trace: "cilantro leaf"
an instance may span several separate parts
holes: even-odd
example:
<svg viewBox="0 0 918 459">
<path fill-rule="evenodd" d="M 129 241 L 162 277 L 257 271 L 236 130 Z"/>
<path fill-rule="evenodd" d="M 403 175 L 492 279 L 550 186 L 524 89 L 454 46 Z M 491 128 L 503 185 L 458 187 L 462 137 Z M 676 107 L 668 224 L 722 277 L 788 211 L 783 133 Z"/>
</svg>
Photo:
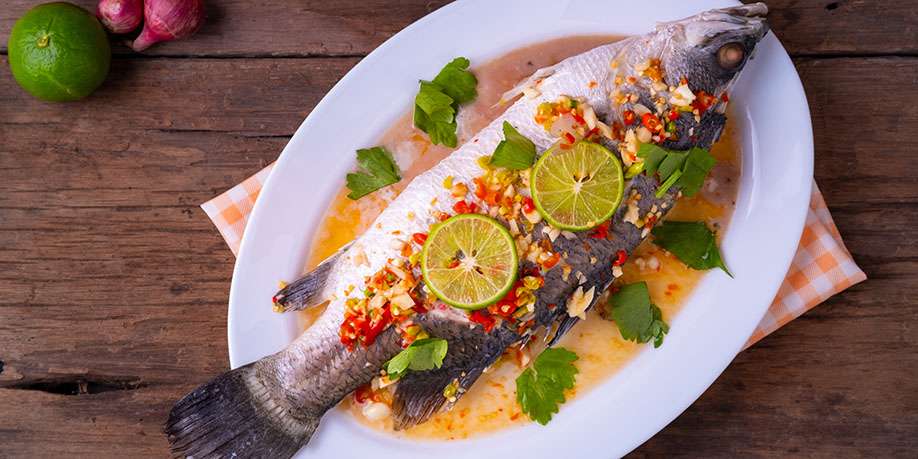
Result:
<svg viewBox="0 0 918 459">
<path fill-rule="evenodd" d="M 474 100 L 477 96 L 477 79 L 468 69 L 470 62 L 466 57 L 458 57 L 446 65 L 432 81 L 442 88 L 443 92 L 454 100 L 459 104 L 463 104 Z"/>
<path fill-rule="evenodd" d="M 381 188 L 397 182 L 401 179 L 398 167 L 390 154 L 385 148 L 378 146 L 373 148 L 357 150 L 357 157 L 358 165 L 366 172 L 357 172 L 346 174 L 346 186 L 350 191 L 348 198 L 356 200 Z"/>
<path fill-rule="evenodd" d="M 688 153 L 682 175 L 677 184 L 681 187 L 684 195 L 689 196 L 694 196 L 701 188 L 707 175 L 716 163 L 715 158 L 711 155 L 709 151 L 698 147 L 693 147 Z"/>
<path fill-rule="evenodd" d="M 576 354 L 562 347 L 545 349 L 535 360 L 532 366 L 523 371 L 516 380 L 516 390 L 517 400 L 521 408 L 530 418 L 543 425 L 547 424 L 558 410 L 560 404 L 565 402 L 564 390 L 573 388 L 578 370 L 572 363 L 579 358 Z"/>
<path fill-rule="evenodd" d="M 408 347 L 403 350 L 384 365 L 387 373 L 391 379 L 399 379 L 407 370 L 416 371 L 423 371 L 440 368 L 447 352 L 448 344 L 446 340 L 438 338 L 425 338 L 416 340 Z"/>
<path fill-rule="evenodd" d="M 716 162 L 715 158 L 707 150 L 697 147 L 687 151 L 674 151 L 665 149 L 654 144 L 646 143 L 639 146 L 637 156 L 644 159 L 644 169 L 649 176 L 658 173 L 662 184 L 656 195 L 661 198 L 668 190 L 672 186 L 680 187 L 684 195 L 693 196 L 700 190 L 706 177 Z"/>
<path fill-rule="evenodd" d="M 455 147 L 458 141 L 456 136 L 457 124 L 455 118 L 460 104 L 466 103 L 477 97 L 477 80 L 473 74 L 467 70 L 469 63 L 468 59 L 460 57 L 455 59 L 445 66 L 432 81 L 421 81 L 419 91 L 415 99 L 414 120 L 414 125 L 421 130 L 428 134 L 433 144 L 440 144 L 450 147 Z"/>
<path fill-rule="evenodd" d="M 723 262 L 717 245 L 714 233 L 702 222 L 667 221 L 653 228 L 651 233 L 655 244 L 672 253 L 689 267 L 698 270 L 706 270 L 714 268 L 719 268 L 732 277 L 732 275 Z"/>
<path fill-rule="evenodd" d="M 644 169 L 648 175 L 654 175 L 657 171 L 660 164 L 667 156 L 668 151 L 652 143 L 641 143 L 638 149 L 637 156 L 644 159 Z"/>
<path fill-rule="evenodd" d="M 532 141 L 521 134 L 508 122 L 504 120 L 503 125 L 503 131 L 505 139 L 500 142 L 496 148 L 491 158 L 490 164 L 496 166 L 516 170 L 521 170 L 529 168 L 535 162 L 536 146 Z"/>
<path fill-rule="evenodd" d="M 606 317 L 611 317 L 615 322 L 623 338 L 638 343 L 646 343 L 652 339 L 655 349 L 661 345 L 665 334 L 669 332 L 669 327 L 662 319 L 662 312 L 656 305 L 652 304 L 646 282 L 639 282 L 622 286 L 617 292 L 611 295 L 606 306 Z"/>
</svg>

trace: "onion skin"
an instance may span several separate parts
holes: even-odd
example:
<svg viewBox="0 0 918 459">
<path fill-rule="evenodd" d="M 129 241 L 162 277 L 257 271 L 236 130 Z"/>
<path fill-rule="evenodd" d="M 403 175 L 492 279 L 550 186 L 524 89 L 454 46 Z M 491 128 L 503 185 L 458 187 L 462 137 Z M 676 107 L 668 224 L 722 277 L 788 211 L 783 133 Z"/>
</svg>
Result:
<svg viewBox="0 0 918 459">
<path fill-rule="evenodd" d="M 113 33 L 118 34 L 122 34 L 131 32 L 139 26 L 143 18 L 143 0 L 101 0 L 98 5 L 97 10 L 97 16 L 106 28 Z"/>
<path fill-rule="evenodd" d="M 187 37 L 195 33 L 204 22 L 205 13 L 203 0 L 145 0 L 144 5 L 144 26 L 141 33 L 131 45 L 132 49 L 139 52 L 158 42 L 173 40 Z"/>
</svg>

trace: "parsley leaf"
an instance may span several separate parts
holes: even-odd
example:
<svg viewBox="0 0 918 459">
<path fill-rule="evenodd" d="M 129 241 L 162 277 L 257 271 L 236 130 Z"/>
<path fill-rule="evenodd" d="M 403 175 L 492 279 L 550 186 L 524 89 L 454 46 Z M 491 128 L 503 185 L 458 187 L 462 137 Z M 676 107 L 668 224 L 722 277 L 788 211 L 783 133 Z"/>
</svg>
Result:
<svg viewBox="0 0 918 459">
<path fill-rule="evenodd" d="M 359 166 L 366 172 L 357 172 L 346 174 L 346 186 L 350 191 L 348 198 L 356 200 L 381 188 L 397 182 L 401 179 L 399 170 L 391 155 L 385 148 L 378 146 L 373 148 L 357 150 L 357 159 Z"/>
<path fill-rule="evenodd" d="M 579 356 L 563 347 L 545 349 L 535 360 L 532 366 L 523 371 L 516 380 L 516 390 L 517 400 L 521 408 L 530 418 L 543 425 L 547 424 L 558 410 L 560 404 L 565 402 L 564 390 L 573 388 L 575 383 L 575 375 L 579 372 L 573 364 Z"/>
<path fill-rule="evenodd" d="M 669 327 L 662 319 L 662 312 L 656 305 L 652 304 L 646 282 L 639 282 L 621 286 L 617 292 L 611 295 L 606 306 L 606 317 L 611 317 L 615 322 L 623 338 L 638 343 L 646 343 L 652 339 L 655 349 L 662 344 L 665 334 L 669 332 Z"/>
<path fill-rule="evenodd" d="M 702 222 L 667 221 L 653 228 L 651 233 L 655 244 L 672 253 L 689 267 L 698 270 L 706 270 L 718 267 L 732 277 L 721 257 L 714 233 Z"/>
<path fill-rule="evenodd" d="M 522 170 L 531 167 L 535 160 L 536 150 L 536 146 L 532 141 L 521 134 L 508 122 L 504 120 L 503 125 L 503 131 L 505 139 L 500 142 L 496 148 L 490 160 L 490 164 L 496 166 L 516 170 Z"/>
<path fill-rule="evenodd" d="M 685 196 L 693 196 L 700 190 L 706 177 L 716 162 L 707 150 L 698 147 L 694 147 L 687 151 L 676 151 L 668 150 L 654 144 L 644 143 L 639 146 L 637 156 L 644 159 L 644 169 L 650 176 L 658 172 L 663 185 L 657 190 L 657 196 L 662 197 L 668 190 L 672 186 L 680 187 Z"/>
<path fill-rule="evenodd" d="M 418 371 L 423 371 L 440 368 L 447 352 L 448 344 L 446 340 L 439 338 L 425 338 L 416 340 L 408 347 L 403 350 L 384 365 L 387 373 L 391 379 L 399 379 L 407 370 Z"/>
<path fill-rule="evenodd" d="M 457 143 L 456 131 L 457 127 L 455 117 L 461 104 L 474 100 L 477 96 L 477 80 L 473 74 L 467 70 L 469 63 L 468 59 L 461 57 L 453 60 L 442 69 L 432 81 L 421 81 L 419 91 L 415 99 L 414 120 L 414 125 L 428 134 L 432 143 L 455 147 Z"/>
<path fill-rule="evenodd" d="M 442 88 L 443 92 L 454 100 L 459 104 L 463 104 L 474 100 L 477 96 L 477 92 L 476 87 L 478 82 L 476 77 L 472 73 L 467 70 L 471 62 L 466 57 L 458 57 L 446 65 L 433 80 L 435 84 Z"/>
</svg>

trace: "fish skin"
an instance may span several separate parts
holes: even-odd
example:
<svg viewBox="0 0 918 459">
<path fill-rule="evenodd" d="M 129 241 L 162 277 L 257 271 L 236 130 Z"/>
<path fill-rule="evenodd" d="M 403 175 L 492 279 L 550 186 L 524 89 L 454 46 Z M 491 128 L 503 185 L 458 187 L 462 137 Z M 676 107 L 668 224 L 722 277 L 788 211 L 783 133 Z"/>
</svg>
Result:
<svg viewBox="0 0 918 459">
<path fill-rule="evenodd" d="M 400 257 L 396 242 L 406 242 L 409 234 L 426 231 L 434 221 L 430 211 L 451 212 L 452 196 L 441 184 L 448 175 L 456 182 L 469 183 L 482 173 L 476 159 L 491 153 L 502 138 L 501 124 L 506 120 L 544 152 L 557 140 L 531 119 L 538 104 L 563 95 L 585 99 L 604 121 L 620 120 L 623 108 L 610 103 L 609 94 L 616 84 L 609 63 L 615 58 L 623 68 L 653 57 L 662 58 L 668 84 L 676 86 L 683 75 L 695 80 L 712 95 L 729 88 L 742 65 L 728 72 L 717 66 L 716 50 L 724 43 L 737 41 L 745 45 L 746 59 L 767 30 L 764 5 L 756 4 L 705 13 L 682 21 L 660 24 L 654 33 L 601 46 L 541 71 L 538 97 L 517 99 L 505 112 L 439 164 L 418 177 L 383 211 L 371 228 L 322 273 L 322 279 L 296 284 L 314 289 L 306 292 L 286 288 L 278 294 L 282 308 L 298 310 L 322 299 L 331 299 L 328 307 L 318 320 L 285 350 L 220 376 L 177 402 L 165 427 L 174 456 L 217 457 L 233 454 L 240 457 L 290 456 L 310 439 L 324 413 L 357 387 L 370 381 L 387 361 L 401 350 L 398 334 L 391 328 L 382 333 L 372 345 L 348 351 L 341 343 L 338 335 L 348 291 L 363 291 L 364 278 L 381 269 L 389 259 Z M 453 380 L 466 390 L 507 348 L 527 339 L 506 325 L 488 333 L 452 308 L 438 308 L 414 318 L 429 334 L 447 339 L 450 347 L 441 369 L 407 373 L 399 383 L 393 404 L 396 428 L 405 428 L 423 421 L 450 402 L 442 398 L 443 388 Z M 623 221 L 624 205 L 614 216 L 608 239 L 594 239 L 587 233 L 578 233 L 573 239 L 557 238 L 553 245 L 568 254 L 566 262 L 586 277 L 582 285 L 562 280 L 559 268 L 547 271 L 544 286 L 537 292 L 536 325 L 547 328 L 559 323 L 568 329 L 576 322 L 563 306 L 576 288 L 595 288 L 594 302 L 613 279 L 609 263 L 618 250 L 632 251 L 644 238 L 641 229 Z M 691 146 L 709 147 L 721 134 L 725 117 L 712 108 L 695 124 L 684 115 L 677 123 L 682 141 L 663 146 L 684 149 Z M 626 186 L 625 200 L 633 188 L 641 194 L 638 206 L 644 215 L 653 205 L 670 209 L 678 194 L 674 188 L 659 199 L 653 195 L 660 183 L 641 174 Z M 635 85 L 627 89 L 640 95 L 641 102 L 653 102 L 648 89 Z M 533 231 L 533 237 L 544 237 L 539 224 Z M 612 151 L 619 151 L 620 144 L 609 142 Z M 693 126 L 697 131 L 693 137 L 686 134 Z M 705 37 L 705 29 L 718 32 Z M 325 289 L 315 290 L 324 281 Z"/>
</svg>

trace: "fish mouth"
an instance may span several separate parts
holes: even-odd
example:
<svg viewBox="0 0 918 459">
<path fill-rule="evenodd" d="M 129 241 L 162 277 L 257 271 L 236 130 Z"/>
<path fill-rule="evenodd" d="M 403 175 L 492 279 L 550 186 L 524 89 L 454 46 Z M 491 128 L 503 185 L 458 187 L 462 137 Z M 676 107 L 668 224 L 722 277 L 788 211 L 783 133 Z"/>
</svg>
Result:
<svg viewBox="0 0 918 459">
<path fill-rule="evenodd" d="M 751 40 L 757 42 L 762 39 L 769 29 L 766 19 L 768 8 L 766 4 L 761 2 L 738 6 L 706 11 L 691 17 L 676 21 L 659 24 L 658 28 L 669 26 L 676 26 L 682 29 L 686 44 L 693 46 L 706 46 L 717 38 L 733 37 L 739 39 Z"/>
</svg>

